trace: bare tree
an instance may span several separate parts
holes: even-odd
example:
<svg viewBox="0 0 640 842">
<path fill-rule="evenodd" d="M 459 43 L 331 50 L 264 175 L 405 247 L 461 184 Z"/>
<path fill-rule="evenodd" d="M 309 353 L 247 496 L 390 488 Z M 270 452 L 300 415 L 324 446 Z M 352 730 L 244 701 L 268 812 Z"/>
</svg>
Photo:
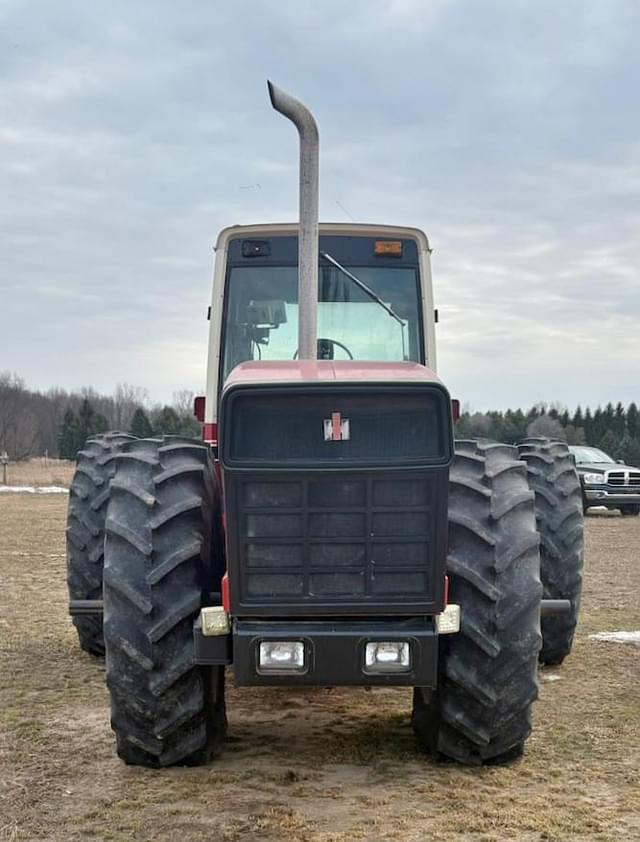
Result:
<svg viewBox="0 0 640 842">
<path fill-rule="evenodd" d="M 491 437 L 491 432 L 492 422 L 490 416 L 477 412 L 465 419 L 464 428 L 460 431 L 460 435 L 479 439 Z"/>
<path fill-rule="evenodd" d="M 31 407 L 31 395 L 26 389 L 24 381 L 16 374 L 8 371 L 0 372 L 0 451 L 7 451 L 10 458 L 17 460 L 23 459 L 37 451 L 40 438 L 38 421 Z"/>
<path fill-rule="evenodd" d="M 113 405 L 112 413 L 106 413 L 102 410 L 110 422 L 110 427 L 117 430 L 128 431 L 130 428 L 133 416 L 137 408 L 147 405 L 148 399 L 148 391 L 144 388 L 125 383 L 117 383 L 112 400 Z"/>
<path fill-rule="evenodd" d="M 561 423 L 557 420 L 547 415 L 542 415 L 529 424 L 527 428 L 527 435 L 533 437 L 544 437 L 552 439 L 558 439 L 566 442 L 566 435 Z"/>
<path fill-rule="evenodd" d="M 192 390 L 185 389 L 173 392 L 173 406 L 177 413 L 182 417 L 192 415 L 193 411 L 194 392 Z"/>
</svg>

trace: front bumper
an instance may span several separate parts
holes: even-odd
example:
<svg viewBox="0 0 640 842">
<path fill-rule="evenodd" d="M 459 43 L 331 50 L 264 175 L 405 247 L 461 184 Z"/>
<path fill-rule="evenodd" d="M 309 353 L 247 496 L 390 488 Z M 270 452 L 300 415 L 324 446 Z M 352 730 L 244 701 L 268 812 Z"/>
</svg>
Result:
<svg viewBox="0 0 640 842">
<path fill-rule="evenodd" d="M 636 505 L 640 504 L 640 491 L 633 489 L 623 490 L 623 487 L 612 489 L 601 486 L 590 487 L 584 486 L 584 497 L 587 503 L 593 505 L 600 505 L 616 507 L 620 505 Z"/>
<path fill-rule="evenodd" d="M 438 636 L 434 619 L 426 617 L 398 619 L 278 621 L 234 620 L 231 635 L 204 636 L 198 620 L 194 625 L 195 661 L 201 664 L 233 664 L 236 685 L 279 685 L 348 686 L 359 685 L 436 687 L 437 681 Z M 262 674 L 258 672 L 258 655 L 260 642 L 300 641 L 304 644 L 305 669 L 303 673 L 279 674 Z M 406 672 L 372 673 L 365 670 L 365 647 L 368 642 L 407 641 L 410 649 L 410 667 Z"/>
</svg>

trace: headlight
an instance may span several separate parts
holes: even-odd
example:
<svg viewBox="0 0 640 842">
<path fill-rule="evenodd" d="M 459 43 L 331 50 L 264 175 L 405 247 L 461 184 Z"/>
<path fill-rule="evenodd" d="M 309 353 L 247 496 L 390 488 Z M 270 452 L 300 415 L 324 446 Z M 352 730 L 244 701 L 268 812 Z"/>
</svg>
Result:
<svg viewBox="0 0 640 842">
<path fill-rule="evenodd" d="M 596 485 L 605 484 L 605 479 L 604 474 L 598 473 L 585 473 L 583 477 L 585 484 L 589 484 Z"/>
<path fill-rule="evenodd" d="M 409 642 L 405 641 L 367 642 L 365 649 L 365 672 L 372 673 L 382 673 L 405 672 L 409 671 L 411 666 Z"/>
<path fill-rule="evenodd" d="M 301 673 L 306 672 L 303 641 L 260 641 L 258 655 L 258 673 L 262 674 L 273 673 Z"/>
</svg>

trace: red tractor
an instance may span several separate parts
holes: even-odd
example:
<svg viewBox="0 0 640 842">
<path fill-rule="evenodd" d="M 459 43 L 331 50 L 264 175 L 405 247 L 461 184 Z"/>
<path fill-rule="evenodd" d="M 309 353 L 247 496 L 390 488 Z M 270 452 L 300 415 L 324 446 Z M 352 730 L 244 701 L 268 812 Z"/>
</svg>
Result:
<svg viewBox="0 0 640 842">
<path fill-rule="evenodd" d="M 578 610 L 582 556 L 582 511 L 579 481 L 566 445 L 535 439 L 516 447 L 492 442 L 454 441 L 452 400 L 436 374 L 435 323 L 427 237 L 411 227 L 318 223 L 318 133 L 312 114 L 298 101 L 269 84 L 272 106 L 294 122 L 300 133 L 300 223 L 227 228 L 218 236 L 212 298 L 206 398 L 196 400 L 205 441 L 169 437 L 138 439 L 115 433 L 89 440 L 80 454 L 70 498 L 68 529 L 70 608 L 83 648 L 97 655 L 104 651 L 118 753 L 125 762 L 153 767 L 206 763 L 225 738 L 224 669 L 233 667 L 236 685 L 413 686 L 413 725 L 419 742 L 434 755 L 476 765 L 519 757 L 531 729 L 530 711 L 537 694 L 537 661 L 559 663 L 570 649 Z"/>
</svg>

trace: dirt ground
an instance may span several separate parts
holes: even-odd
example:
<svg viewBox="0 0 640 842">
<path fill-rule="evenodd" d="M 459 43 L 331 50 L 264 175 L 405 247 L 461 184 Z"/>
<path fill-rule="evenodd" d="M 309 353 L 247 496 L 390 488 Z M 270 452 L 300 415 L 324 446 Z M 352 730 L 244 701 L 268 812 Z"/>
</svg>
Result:
<svg viewBox="0 0 640 842">
<path fill-rule="evenodd" d="M 6 494 L 0 496 L 0 840 L 182 840 L 349 842 L 353 840 L 483 840 L 640 840 L 640 648 L 588 640 L 591 631 L 640 629 L 640 518 L 588 516 L 584 609 L 574 652 L 562 667 L 541 671 L 541 697 L 535 708 L 535 729 L 523 760 L 507 768 L 468 769 L 434 763 L 416 750 L 409 722 L 409 691 L 231 689 L 228 694 L 230 738 L 222 757 L 207 768 L 157 772 L 124 766 L 115 756 L 102 663 L 80 652 L 66 610 L 64 531 L 66 495 L 45 496 Z"/>
</svg>

